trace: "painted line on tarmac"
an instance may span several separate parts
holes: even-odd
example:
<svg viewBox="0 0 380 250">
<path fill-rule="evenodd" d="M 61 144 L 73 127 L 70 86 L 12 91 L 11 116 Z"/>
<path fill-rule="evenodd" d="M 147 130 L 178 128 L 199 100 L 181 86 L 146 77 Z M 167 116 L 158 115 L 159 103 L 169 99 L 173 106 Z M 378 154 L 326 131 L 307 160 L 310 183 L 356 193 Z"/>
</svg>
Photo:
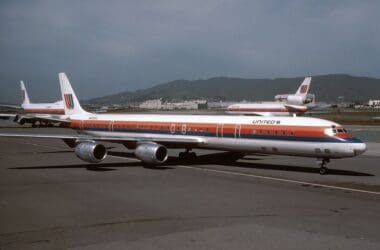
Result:
<svg viewBox="0 0 380 250">
<path fill-rule="evenodd" d="M 356 192 L 369 194 L 380 195 L 380 192 L 370 191 L 366 190 L 349 188 L 337 186 L 321 184 L 309 182 L 300 181 L 289 179 L 278 178 L 252 174 L 242 173 L 230 171 L 222 170 L 218 170 L 205 168 L 193 167 L 191 166 L 177 165 L 177 167 L 192 169 L 199 170 L 207 172 L 211 172 L 225 174 L 229 175 L 242 176 L 260 179 L 263 179 L 277 181 L 290 183 L 306 185 L 316 187 L 321 187 L 339 190 Z"/>
</svg>

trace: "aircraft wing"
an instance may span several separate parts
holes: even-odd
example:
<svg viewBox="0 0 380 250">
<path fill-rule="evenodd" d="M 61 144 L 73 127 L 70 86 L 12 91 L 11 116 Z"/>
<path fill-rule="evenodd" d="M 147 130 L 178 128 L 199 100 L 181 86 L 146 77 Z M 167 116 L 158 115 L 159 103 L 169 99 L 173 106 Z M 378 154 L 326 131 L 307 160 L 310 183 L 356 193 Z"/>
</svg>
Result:
<svg viewBox="0 0 380 250">
<path fill-rule="evenodd" d="M 45 114 L 22 114 L 18 115 L 18 120 L 23 119 L 24 119 L 29 122 L 38 122 L 36 121 L 48 122 L 65 123 L 69 124 L 70 122 L 70 121 L 66 116 L 62 116 Z"/>
<path fill-rule="evenodd" d="M 307 107 L 306 106 L 292 105 L 285 104 L 284 106 L 287 108 L 288 108 L 289 112 L 303 112 L 307 111 Z"/>
<path fill-rule="evenodd" d="M 15 133 L 0 133 L 0 137 L 26 138 L 56 139 L 61 139 L 68 144 L 75 144 L 75 142 L 86 141 L 93 141 L 119 143 L 123 144 L 126 143 L 135 142 L 139 143 L 146 142 L 155 142 L 160 143 L 164 145 L 177 145 L 186 146 L 184 145 L 194 146 L 203 143 L 203 139 L 192 137 L 193 138 L 174 137 L 160 137 L 138 136 L 133 136 L 129 137 L 123 136 L 124 137 L 110 136 L 102 136 L 80 135 L 75 135 L 53 134 L 37 134 Z"/>
<path fill-rule="evenodd" d="M 0 119 L 4 120 L 8 120 L 13 119 L 18 115 L 16 114 L 0 114 Z"/>
<path fill-rule="evenodd" d="M 225 113 L 233 115 L 237 115 L 254 116 L 274 116 L 269 112 L 262 112 L 246 111 L 225 111 Z"/>
</svg>

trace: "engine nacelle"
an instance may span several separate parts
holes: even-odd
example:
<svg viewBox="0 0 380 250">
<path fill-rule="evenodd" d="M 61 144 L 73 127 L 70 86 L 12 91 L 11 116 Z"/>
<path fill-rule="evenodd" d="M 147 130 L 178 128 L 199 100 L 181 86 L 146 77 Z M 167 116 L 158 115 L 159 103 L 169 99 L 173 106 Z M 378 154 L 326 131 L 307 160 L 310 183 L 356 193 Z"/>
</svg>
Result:
<svg viewBox="0 0 380 250">
<path fill-rule="evenodd" d="M 302 96 L 289 95 L 287 98 L 287 103 L 293 105 L 301 105 L 305 104 L 305 100 L 306 98 Z"/>
<path fill-rule="evenodd" d="M 107 150 L 105 146 L 101 144 L 98 144 L 94 142 L 90 141 L 91 142 L 82 142 L 78 144 L 75 148 L 75 154 L 81 159 L 87 162 L 92 163 L 98 163 L 105 159 L 107 155 Z"/>
<path fill-rule="evenodd" d="M 135 152 L 136 157 L 142 161 L 147 164 L 151 164 L 153 165 L 160 164 L 166 161 L 168 157 L 168 153 L 167 148 L 162 145 L 154 143 L 144 143 L 140 144 L 136 147 Z"/>
</svg>

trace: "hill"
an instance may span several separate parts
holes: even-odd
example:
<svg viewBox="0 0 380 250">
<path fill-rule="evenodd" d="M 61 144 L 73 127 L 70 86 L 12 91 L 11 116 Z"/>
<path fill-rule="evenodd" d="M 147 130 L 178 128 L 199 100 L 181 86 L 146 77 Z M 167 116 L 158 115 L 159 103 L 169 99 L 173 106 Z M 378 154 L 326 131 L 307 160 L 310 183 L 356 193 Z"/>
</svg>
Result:
<svg viewBox="0 0 380 250">
<path fill-rule="evenodd" d="M 231 101 L 238 101 L 242 100 L 253 101 L 273 101 L 275 94 L 294 93 L 302 81 L 304 77 L 268 79 L 248 79 L 224 77 L 216 77 L 205 80 L 179 80 L 157 85 L 153 87 L 132 92 L 123 92 L 112 95 L 89 100 L 90 103 L 96 103 L 100 104 L 141 102 L 150 99 L 162 98 L 170 100 L 177 100 L 200 99 Z M 380 99 L 380 79 L 365 77 L 358 77 L 342 74 L 334 74 L 332 75 L 323 75 L 313 76 L 310 93 L 316 94 L 317 101 L 322 101 L 331 102 L 336 100 L 338 96 L 344 96 L 345 101 L 366 101 L 372 98 Z"/>
</svg>

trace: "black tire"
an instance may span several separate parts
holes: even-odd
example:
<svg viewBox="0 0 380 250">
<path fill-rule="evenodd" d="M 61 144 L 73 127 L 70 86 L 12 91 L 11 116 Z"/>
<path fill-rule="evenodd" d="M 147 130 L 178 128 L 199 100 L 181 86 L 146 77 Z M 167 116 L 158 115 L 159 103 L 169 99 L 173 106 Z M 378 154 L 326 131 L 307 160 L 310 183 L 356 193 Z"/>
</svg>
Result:
<svg viewBox="0 0 380 250">
<path fill-rule="evenodd" d="M 180 152 L 178 157 L 179 161 L 180 162 L 184 162 L 186 157 L 186 153 L 182 152 Z"/>
<path fill-rule="evenodd" d="M 188 156 L 188 161 L 191 163 L 195 162 L 197 158 L 197 156 L 195 152 L 190 152 Z"/>
<path fill-rule="evenodd" d="M 328 173 L 328 169 L 325 167 L 321 167 L 319 170 L 320 175 L 326 175 Z"/>
</svg>

